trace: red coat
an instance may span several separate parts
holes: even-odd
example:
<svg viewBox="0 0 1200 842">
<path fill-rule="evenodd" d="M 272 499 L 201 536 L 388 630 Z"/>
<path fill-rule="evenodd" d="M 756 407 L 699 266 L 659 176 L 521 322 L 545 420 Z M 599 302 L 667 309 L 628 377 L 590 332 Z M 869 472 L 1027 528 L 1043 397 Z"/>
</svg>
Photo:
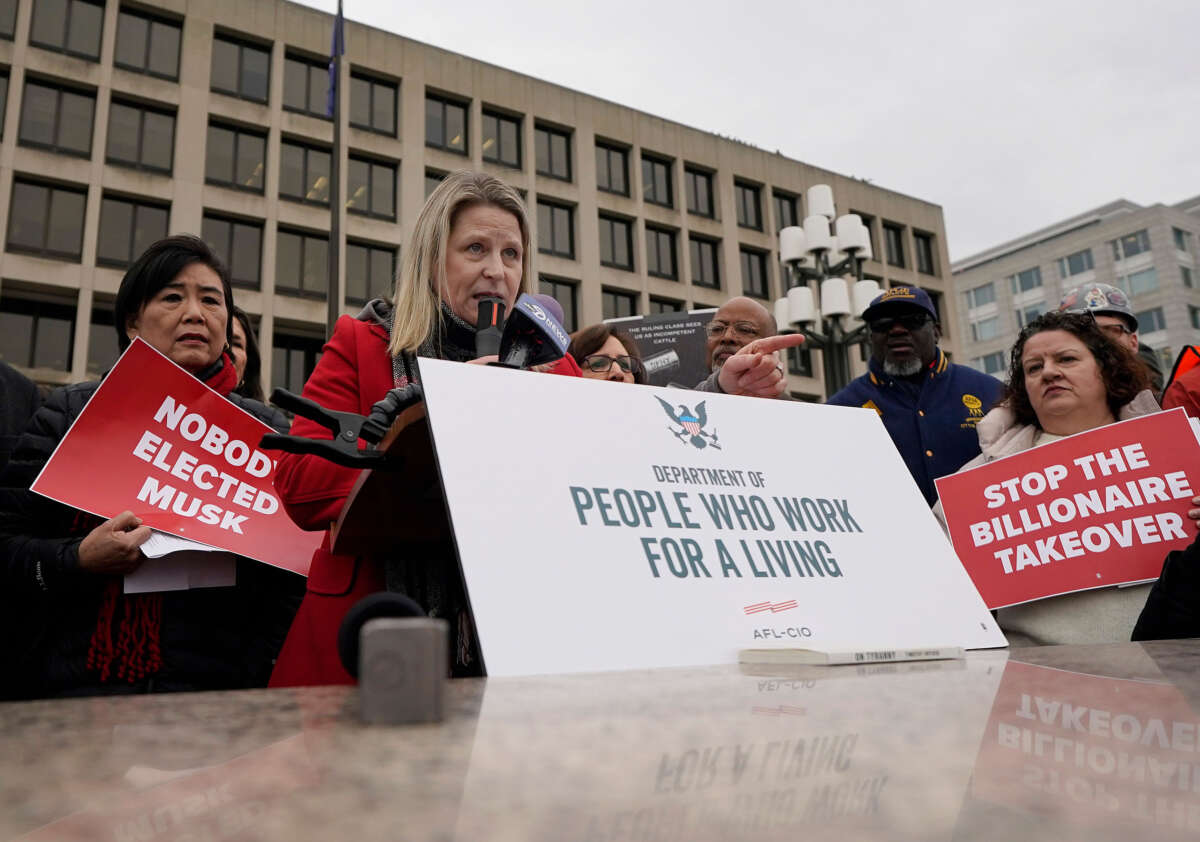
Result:
<svg viewBox="0 0 1200 842">
<path fill-rule="evenodd" d="M 290 517 L 305 530 L 325 529 L 325 538 L 313 556 L 307 583 L 307 591 L 277 661 L 269 683 L 272 687 L 355 683 L 340 663 L 335 639 L 344 614 L 358 599 L 385 588 L 383 569 L 364 558 L 330 553 L 328 527 L 336 520 L 360 472 L 312 455 L 282 454 L 276 471 L 275 486 Z M 329 409 L 364 414 L 394 386 L 391 359 L 387 353 L 388 335 L 383 325 L 342 315 L 316 367 L 303 389 L 302 395 Z M 298 416 L 291 427 L 291 434 L 314 438 L 332 438 L 329 431 L 312 421 Z M 569 355 L 553 367 L 553 373 L 580 376 L 580 368 Z"/>
</svg>

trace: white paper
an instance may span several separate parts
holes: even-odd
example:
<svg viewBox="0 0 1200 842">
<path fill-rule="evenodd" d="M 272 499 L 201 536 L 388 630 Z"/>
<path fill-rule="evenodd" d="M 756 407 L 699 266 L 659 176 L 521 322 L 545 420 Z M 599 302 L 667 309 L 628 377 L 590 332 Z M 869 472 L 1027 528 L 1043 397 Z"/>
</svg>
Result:
<svg viewBox="0 0 1200 842">
<path fill-rule="evenodd" d="M 124 594 L 171 591 L 207 587 L 225 587 L 236 585 L 236 555 L 225 551 L 215 550 L 206 547 L 202 550 L 181 550 L 159 557 L 146 559 L 138 569 L 124 577 Z"/>
<path fill-rule="evenodd" d="M 216 549 L 204 544 L 161 531 L 151 529 L 151 536 L 141 547 L 142 554 L 149 558 L 159 558 L 173 552 L 184 550 L 193 550 L 207 552 L 216 552 Z"/>
<path fill-rule="evenodd" d="M 932 646 L 997 647 L 1006 643 L 874 411 L 609 383 L 421 359 L 422 378 L 438 460 L 486 669 L 491 676 L 735 663 L 740 649 L 795 646 L 825 649 L 865 649 Z M 583 527 L 570 488 L 642 490 L 672 500 L 674 492 L 686 492 L 697 527 L 669 528 L 657 513 L 649 526 L 602 525 L 594 508 Z M 759 541 L 826 542 L 843 575 L 771 575 L 751 568 L 740 541 L 757 557 Z M 787 528 L 774 497 L 832 501 L 848 506 L 861 532 Z M 774 529 L 717 528 L 700 501 L 699 494 L 758 496 L 774 518 Z M 658 578 L 650 570 L 642 539 L 693 539 L 702 549 L 707 575 L 674 576 L 660 558 Z M 762 474 L 762 487 L 666 483 L 654 471 L 663 466 Z M 703 402 L 704 448 L 681 436 L 680 404 L 698 415 Z M 741 573 L 724 575 L 716 544 L 720 538 Z"/>
</svg>

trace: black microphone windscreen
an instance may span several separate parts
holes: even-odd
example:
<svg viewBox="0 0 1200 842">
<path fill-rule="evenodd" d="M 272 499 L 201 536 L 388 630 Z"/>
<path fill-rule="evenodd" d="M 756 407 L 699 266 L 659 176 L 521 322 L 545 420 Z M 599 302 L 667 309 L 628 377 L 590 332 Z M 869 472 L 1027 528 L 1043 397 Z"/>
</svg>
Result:
<svg viewBox="0 0 1200 842">
<path fill-rule="evenodd" d="M 480 357 L 498 354 L 501 342 L 502 332 L 505 321 L 505 304 L 503 300 L 497 297 L 482 298 L 478 303 L 476 330 L 476 355 Z"/>
<path fill-rule="evenodd" d="M 390 592 L 378 592 L 369 595 L 355 603 L 346 613 L 339 628 L 337 641 L 339 657 L 344 668 L 354 677 L 358 678 L 360 635 L 362 628 L 368 621 L 379 618 L 416 617 L 425 616 L 425 611 L 412 599 L 402 594 Z"/>
</svg>

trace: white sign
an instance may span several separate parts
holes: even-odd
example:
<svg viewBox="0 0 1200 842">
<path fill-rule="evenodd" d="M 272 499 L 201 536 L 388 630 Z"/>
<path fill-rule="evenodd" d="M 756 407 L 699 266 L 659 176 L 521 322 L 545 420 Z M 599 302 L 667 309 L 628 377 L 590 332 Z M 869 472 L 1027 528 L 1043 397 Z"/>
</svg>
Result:
<svg viewBox="0 0 1200 842">
<path fill-rule="evenodd" d="M 926 646 L 995 647 L 1007 645 L 875 414 L 864 409 L 813 405 L 538 374 L 421 359 L 428 414 L 461 562 L 488 675 L 498 676 L 734 663 L 745 648 L 883 649 Z"/>
</svg>

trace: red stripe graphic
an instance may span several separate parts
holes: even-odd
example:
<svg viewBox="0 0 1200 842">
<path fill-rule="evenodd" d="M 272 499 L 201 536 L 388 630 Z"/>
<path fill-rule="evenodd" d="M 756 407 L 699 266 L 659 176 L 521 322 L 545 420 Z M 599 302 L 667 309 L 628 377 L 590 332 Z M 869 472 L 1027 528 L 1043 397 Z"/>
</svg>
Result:
<svg viewBox="0 0 1200 842">
<path fill-rule="evenodd" d="M 776 613 L 793 609 L 797 607 L 797 602 L 795 599 L 773 604 L 769 601 L 744 606 L 743 610 L 746 615 L 749 615 L 769 611 Z"/>
<path fill-rule="evenodd" d="M 775 604 L 771 607 L 771 611 L 775 613 L 792 609 L 797 607 L 797 602 L 793 599 L 788 601 Z"/>
</svg>

